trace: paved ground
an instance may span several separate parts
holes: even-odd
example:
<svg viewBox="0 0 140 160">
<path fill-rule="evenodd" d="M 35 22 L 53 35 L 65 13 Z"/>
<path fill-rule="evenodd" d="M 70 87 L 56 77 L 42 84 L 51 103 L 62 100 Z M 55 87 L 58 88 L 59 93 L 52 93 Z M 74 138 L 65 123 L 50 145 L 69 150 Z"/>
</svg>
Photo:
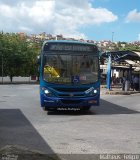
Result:
<svg viewBox="0 0 140 160">
<path fill-rule="evenodd" d="M 101 95 L 101 103 L 100 107 L 93 107 L 90 111 L 86 113 L 76 112 L 43 112 L 39 106 L 39 85 L 0 85 L 0 147 L 3 147 L 8 144 L 11 145 L 11 144 L 24 146 L 30 149 L 38 150 L 46 153 L 73 154 L 115 153 L 134 153 L 132 154 L 140 153 L 140 95 L 139 93 L 131 95 Z"/>
</svg>

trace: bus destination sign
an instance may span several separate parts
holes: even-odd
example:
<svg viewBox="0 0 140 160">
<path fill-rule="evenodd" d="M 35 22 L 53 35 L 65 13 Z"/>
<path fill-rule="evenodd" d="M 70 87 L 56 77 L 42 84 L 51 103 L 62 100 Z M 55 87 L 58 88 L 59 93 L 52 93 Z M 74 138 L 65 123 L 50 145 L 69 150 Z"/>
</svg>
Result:
<svg viewBox="0 0 140 160">
<path fill-rule="evenodd" d="M 46 44 L 47 46 L 46 45 L 45 50 L 48 49 L 46 50 L 57 51 L 80 51 L 84 52 L 84 51 L 88 52 L 92 52 L 96 50 L 97 52 L 97 50 L 96 46 L 92 45 L 87 45 L 73 44 Z"/>
</svg>

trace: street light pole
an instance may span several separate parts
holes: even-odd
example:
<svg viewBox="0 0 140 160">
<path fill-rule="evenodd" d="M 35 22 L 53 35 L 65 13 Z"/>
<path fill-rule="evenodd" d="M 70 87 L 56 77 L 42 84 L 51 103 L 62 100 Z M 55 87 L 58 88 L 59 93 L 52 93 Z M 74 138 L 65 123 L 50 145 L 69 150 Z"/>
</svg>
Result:
<svg viewBox="0 0 140 160">
<path fill-rule="evenodd" d="M 112 32 L 112 41 L 113 43 L 114 33 L 114 32 Z"/>
</svg>

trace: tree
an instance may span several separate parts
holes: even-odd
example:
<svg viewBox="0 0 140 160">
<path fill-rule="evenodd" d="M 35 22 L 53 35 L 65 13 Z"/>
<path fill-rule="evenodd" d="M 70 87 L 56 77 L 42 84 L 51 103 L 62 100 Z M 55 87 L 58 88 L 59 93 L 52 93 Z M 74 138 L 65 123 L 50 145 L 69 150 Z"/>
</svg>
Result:
<svg viewBox="0 0 140 160">
<path fill-rule="evenodd" d="M 13 33 L 9 33 L 3 34 L 5 33 L 0 33 L 0 56 L 3 57 L 4 65 L 3 63 L 4 70 L 4 74 L 5 76 L 9 76 L 12 83 L 12 80 L 13 76 L 30 76 L 31 74 L 36 75 L 37 75 L 37 69 L 36 58 L 38 54 L 40 48 L 40 44 L 35 43 L 35 42 L 32 44 L 28 42 L 27 41 L 26 37 L 22 37 L 22 38 L 18 35 Z M 0 61 L 2 61 L 2 57 L 1 59 Z"/>
</svg>

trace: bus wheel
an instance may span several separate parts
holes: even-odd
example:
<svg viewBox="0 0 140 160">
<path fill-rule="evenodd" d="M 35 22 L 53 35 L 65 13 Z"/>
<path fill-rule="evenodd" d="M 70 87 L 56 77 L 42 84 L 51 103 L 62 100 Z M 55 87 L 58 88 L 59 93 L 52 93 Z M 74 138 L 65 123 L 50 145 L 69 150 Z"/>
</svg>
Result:
<svg viewBox="0 0 140 160">
<path fill-rule="evenodd" d="M 46 107 L 42 107 L 43 111 L 47 111 L 47 108 Z"/>
<path fill-rule="evenodd" d="M 87 111 L 90 110 L 91 106 L 86 106 L 82 108 L 83 111 Z"/>
</svg>

